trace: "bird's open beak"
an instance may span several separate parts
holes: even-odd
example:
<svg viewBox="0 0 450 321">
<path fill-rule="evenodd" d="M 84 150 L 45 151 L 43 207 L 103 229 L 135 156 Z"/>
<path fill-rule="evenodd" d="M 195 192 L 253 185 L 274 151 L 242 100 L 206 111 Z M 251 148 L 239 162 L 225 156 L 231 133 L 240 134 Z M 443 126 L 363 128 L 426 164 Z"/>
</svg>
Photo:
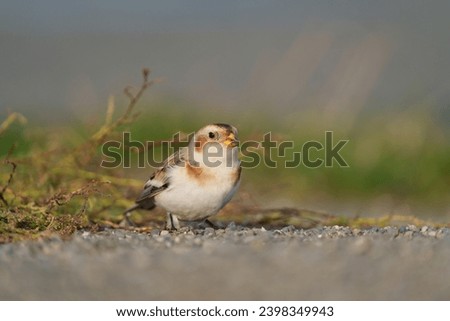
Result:
<svg viewBox="0 0 450 321">
<path fill-rule="evenodd" d="M 225 142 L 224 142 L 226 146 L 231 148 L 235 147 L 239 145 L 239 142 L 235 137 L 233 133 L 230 133 L 228 137 L 226 138 Z"/>
</svg>

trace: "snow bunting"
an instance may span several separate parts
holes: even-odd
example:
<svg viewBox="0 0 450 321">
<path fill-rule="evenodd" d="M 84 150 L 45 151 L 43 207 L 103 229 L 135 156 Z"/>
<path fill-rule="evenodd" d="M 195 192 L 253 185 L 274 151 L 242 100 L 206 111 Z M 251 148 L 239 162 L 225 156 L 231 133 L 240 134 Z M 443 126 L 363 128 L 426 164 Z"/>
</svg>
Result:
<svg viewBox="0 0 450 321">
<path fill-rule="evenodd" d="M 190 140 L 187 146 L 180 149 L 165 160 L 162 167 L 156 170 L 145 184 L 144 189 L 136 201 L 136 205 L 128 209 L 125 213 L 127 220 L 131 211 L 138 209 L 153 209 L 156 205 L 166 209 L 167 215 L 166 229 L 179 229 L 180 225 L 179 221 L 204 221 L 209 225 L 214 226 L 207 218 L 214 215 L 226 205 L 235 193 L 240 183 L 241 168 L 238 153 L 237 129 L 227 124 L 212 124 L 204 127 L 197 131 Z"/>
</svg>

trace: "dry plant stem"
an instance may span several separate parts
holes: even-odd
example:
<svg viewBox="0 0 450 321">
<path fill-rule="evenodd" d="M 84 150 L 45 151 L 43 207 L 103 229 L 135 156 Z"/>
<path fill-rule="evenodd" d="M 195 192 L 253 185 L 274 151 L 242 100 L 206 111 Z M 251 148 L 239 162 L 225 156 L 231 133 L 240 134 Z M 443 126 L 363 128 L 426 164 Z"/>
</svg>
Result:
<svg viewBox="0 0 450 321">
<path fill-rule="evenodd" d="M 94 192 L 100 192 L 95 188 L 99 185 L 105 182 L 99 182 L 94 180 L 86 185 L 72 192 L 66 194 L 64 193 L 58 193 L 52 196 L 47 202 L 47 207 L 46 212 L 48 213 L 56 206 L 61 206 L 69 202 L 73 197 L 77 196 L 81 196 L 87 201 L 88 195 Z M 80 211 L 85 212 L 85 208 Z M 87 204 L 85 202 L 84 206 Z"/>
<path fill-rule="evenodd" d="M 10 125 L 16 121 L 17 121 L 22 124 L 24 124 L 28 121 L 27 120 L 22 114 L 15 112 L 13 113 L 11 113 L 0 125 L 0 136 L 7 130 Z"/>
<path fill-rule="evenodd" d="M 146 68 L 142 69 L 143 81 L 138 91 L 135 95 L 131 93 L 131 87 L 129 86 L 124 89 L 125 95 L 129 98 L 129 102 L 127 107 L 123 115 L 113 122 L 111 122 L 112 114 L 114 108 L 111 102 L 108 107 L 107 118 L 106 123 L 102 126 L 98 132 L 94 134 L 91 138 L 94 142 L 98 143 L 102 141 L 113 131 L 117 128 L 125 124 L 132 122 L 137 115 L 132 113 L 135 106 L 147 88 L 148 88 L 159 80 L 149 80 L 150 70 Z"/>
<path fill-rule="evenodd" d="M 156 81 L 148 79 L 150 72 L 148 69 L 143 69 L 142 73 L 143 77 L 143 81 L 138 92 L 134 96 L 130 91 L 129 87 L 125 88 L 125 93 L 129 98 L 129 103 L 123 115 L 114 121 L 112 119 L 114 111 L 114 101 L 110 98 L 106 115 L 105 124 L 84 144 L 77 149 L 78 153 L 80 151 L 92 150 L 106 139 L 106 137 L 116 130 L 119 126 L 130 123 L 138 116 L 132 113 L 134 108 L 146 89 Z M 96 180 L 100 179 L 104 180 L 103 182 L 95 181 L 69 194 L 59 193 L 52 196 L 47 202 L 46 212 L 48 213 L 56 206 L 61 206 L 70 201 L 75 196 L 81 196 L 85 198 L 84 204 L 80 212 L 85 214 L 88 194 L 96 189 L 91 188 L 99 183 L 112 183 L 118 185 L 128 185 L 136 182 L 129 180 L 125 180 L 96 173 L 80 168 L 82 164 L 76 159 L 77 152 L 67 153 L 66 159 L 62 163 L 71 166 L 77 166 L 77 175 Z M 89 154 L 85 161 L 90 160 Z M 57 167 L 52 170 L 58 172 Z M 64 173 L 64 168 L 60 168 L 62 169 Z"/>
<path fill-rule="evenodd" d="M 12 167 L 12 169 L 10 173 L 9 178 L 5 186 L 4 186 L 0 192 L 0 201 L 6 206 L 8 206 L 8 202 L 6 200 L 4 196 L 4 193 L 11 183 L 17 167 L 17 165 L 13 162 L 6 159 L 5 162 L 6 164 L 10 164 Z"/>
</svg>

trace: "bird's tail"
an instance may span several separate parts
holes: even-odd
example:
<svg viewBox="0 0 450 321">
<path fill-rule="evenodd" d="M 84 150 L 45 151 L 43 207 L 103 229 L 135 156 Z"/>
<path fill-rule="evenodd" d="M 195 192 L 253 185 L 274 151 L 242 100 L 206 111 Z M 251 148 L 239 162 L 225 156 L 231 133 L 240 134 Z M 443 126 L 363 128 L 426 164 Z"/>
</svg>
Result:
<svg viewBox="0 0 450 321">
<path fill-rule="evenodd" d="M 138 202 L 134 205 L 130 207 L 124 211 L 124 215 L 127 215 L 133 211 L 137 209 L 140 209 L 151 210 L 156 206 L 154 202 L 153 198 L 148 198 Z"/>
<path fill-rule="evenodd" d="M 126 224 L 131 226 L 135 226 L 135 225 L 130 218 L 132 212 L 137 209 L 143 209 L 150 210 L 154 208 L 156 206 L 154 202 L 153 198 L 148 198 L 141 201 L 126 209 L 123 213 L 124 219 L 121 224 Z"/>
</svg>

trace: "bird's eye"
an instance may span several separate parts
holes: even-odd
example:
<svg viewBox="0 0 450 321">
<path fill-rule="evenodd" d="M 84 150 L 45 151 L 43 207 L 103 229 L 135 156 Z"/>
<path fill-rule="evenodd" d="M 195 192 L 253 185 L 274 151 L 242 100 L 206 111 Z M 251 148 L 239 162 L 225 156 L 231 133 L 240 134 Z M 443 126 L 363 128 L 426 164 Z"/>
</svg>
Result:
<svg viewBox="0 0 450 321">
<path fill-rule="evenodd" d="M 213 132 L 209 132 L 208 136 L 209 134 L 209 138 L 214 139 L 216 136 L 217 135 Z"/>
</svg>

